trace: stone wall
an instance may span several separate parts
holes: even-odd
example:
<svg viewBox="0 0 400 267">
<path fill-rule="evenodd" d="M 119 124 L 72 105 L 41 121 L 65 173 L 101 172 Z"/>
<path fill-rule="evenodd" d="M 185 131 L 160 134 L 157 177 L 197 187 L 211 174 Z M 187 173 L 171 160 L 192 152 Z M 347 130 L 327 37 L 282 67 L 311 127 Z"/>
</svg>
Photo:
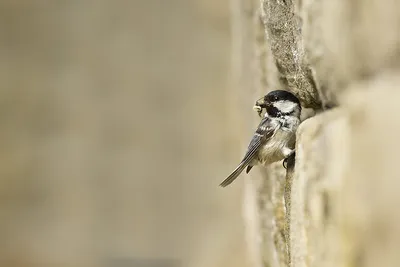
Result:
<svg viewBox="0 0 400 267">
<path fill-rule="evenodd" d="M 233 51 L 239 85 L 237 89 L 247 110 L 256 98 L 274 89 L 289 89 L 299 96 L 304 107 L 313 109 L 306 110 L 306 119 L 298 130 L 295 166 L 286 173 L 280 163 L 255 171 L 245 183 L 245 216 L 247 224 L 247 240 L 254 266 L 400 266 L 400 256 L 397 252 L 400 242 L 399 214 L 397 209 L 400 198 L 398 193 L 400 172 L 397 167 L 399 145 L 396 138 L 400 133 L 400 93 L 399 89 L 400 79 L 400 3 L 393 0 L 340 0 L 336 1 L 320 0 L 232 0 L 234 28 Z M 255 119 L 248 119 L 253 128 L 256 123 Z"/>
</svg>

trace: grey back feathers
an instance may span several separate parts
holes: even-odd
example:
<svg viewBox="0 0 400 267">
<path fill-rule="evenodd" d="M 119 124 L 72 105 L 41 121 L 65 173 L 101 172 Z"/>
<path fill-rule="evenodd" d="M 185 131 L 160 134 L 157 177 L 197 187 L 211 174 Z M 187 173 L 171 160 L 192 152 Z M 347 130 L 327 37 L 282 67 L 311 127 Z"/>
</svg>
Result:
<svg viewBox="0 0 400 267">
<path fill-rule="evenodd" d="M 257 155 L 259 148 L 267 142 L 267 141 L 275 132 L 278 127 L 275 127 L 278 125 L 270 123 L 271 119 L 268 117 L 264 117 L 261 121 L 249 145 L 246 153 L 243 159 L 239 165 L 219 186 L 225 187 L 230 184 L 242 173 L 244 169 L 250 165 Z M 246 170 L 248 174 L 252 166 Z"/>
</svg>

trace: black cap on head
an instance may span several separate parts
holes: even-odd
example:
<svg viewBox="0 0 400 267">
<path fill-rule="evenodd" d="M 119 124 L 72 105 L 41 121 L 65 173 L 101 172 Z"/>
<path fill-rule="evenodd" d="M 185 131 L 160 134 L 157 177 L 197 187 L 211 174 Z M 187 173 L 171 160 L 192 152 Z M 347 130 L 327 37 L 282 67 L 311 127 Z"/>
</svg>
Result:
<svg viewBox="0 0 400 267">
<path fill-rule="evenodd" d="M 272 91 L 265 96 L 265 101 L 274 102 L 285 100 L 287 100 L 291 101 L 300 105 L 300 102 L 298 98 L 292 93 L 288 91 L 282 90 L 276 90 Z"/>
</svg>

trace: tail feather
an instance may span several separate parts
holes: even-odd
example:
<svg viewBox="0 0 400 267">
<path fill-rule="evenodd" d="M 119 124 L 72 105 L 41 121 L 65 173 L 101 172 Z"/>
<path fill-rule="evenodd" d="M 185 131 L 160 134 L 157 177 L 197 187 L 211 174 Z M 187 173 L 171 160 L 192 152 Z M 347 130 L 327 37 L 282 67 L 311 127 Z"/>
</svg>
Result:
<svg viewBox="0 0 400 267">
<path fill-rule="evenodd" d="M 242 162 L 226 179 L 222 181 L 220 185 L 221 187 L 225 187 L 232 183 L 242 172 L 246 167 L 247 166 L 246 162 Z"/>
</svg>

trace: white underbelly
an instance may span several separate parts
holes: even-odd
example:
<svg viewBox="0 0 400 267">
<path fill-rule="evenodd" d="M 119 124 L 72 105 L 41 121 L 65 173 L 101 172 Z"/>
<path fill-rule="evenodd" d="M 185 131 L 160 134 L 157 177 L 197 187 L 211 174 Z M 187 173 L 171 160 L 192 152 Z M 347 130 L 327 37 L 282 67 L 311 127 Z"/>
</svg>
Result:
<svg viewBox="0 0 400 267">
<path fill-rule="evenodd" d="M 293 133 L 279 129 L 275 134 L 260 150 L 258 156 L 260 163 L 264 164 L 268 164 L 282 160 L 286 157 L 283 151 L 285 147 L 286 148 L 294 149 L 294 141 L 295 135 Z"/>
</svg>

